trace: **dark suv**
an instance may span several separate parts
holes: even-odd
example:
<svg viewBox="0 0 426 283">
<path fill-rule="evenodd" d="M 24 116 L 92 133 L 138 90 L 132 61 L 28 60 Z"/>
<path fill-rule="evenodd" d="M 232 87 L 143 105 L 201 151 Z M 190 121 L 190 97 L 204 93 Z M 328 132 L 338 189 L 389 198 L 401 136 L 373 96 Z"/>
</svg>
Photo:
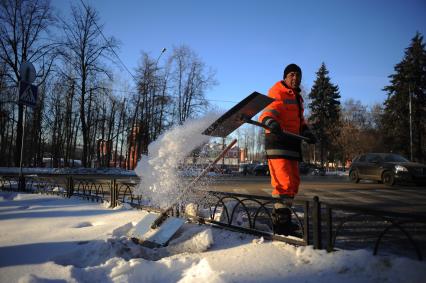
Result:
<svg viewBox="0 0 426 283">
<path fill-rule="evenodd" d="M 354 158 L 349 169 L 349 177 L 352 182 L 358 183 L 360 179 L 372 180 L 376 180 L 390 186 L 394 184 L 397 181 L 402 181 L 418 183 L 418 184 L 426 182 L 426 165 L 418 163 L 412 162 L 397 154 L 389 153 L 370 153 L 361 155 Z"/>
</svg>

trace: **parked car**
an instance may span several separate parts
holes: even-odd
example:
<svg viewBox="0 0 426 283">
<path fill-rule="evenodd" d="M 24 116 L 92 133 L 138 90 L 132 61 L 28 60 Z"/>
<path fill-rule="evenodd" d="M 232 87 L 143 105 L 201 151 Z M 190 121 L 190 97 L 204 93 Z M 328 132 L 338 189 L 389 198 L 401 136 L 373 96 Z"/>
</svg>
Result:
<svg viewBox="0 0 426 283">
<path fill-rule="evenodd" d="M 369 153 L 358 156 L 354 158 L 349 169 L 349 179 L 353 182 L 358 183 L 361 179 L 368 180 L 376 180 L 390 186 L 394 185 L 397 182 L 413 182 L 418 184 L 422 183 L 426 183 L 426 165 L 420 163 L 412 162 L 397 154 L 391 153 Z"/>
<path fill-rule="evenodd" d="M 299 165 L 299 173 L 303 175 L 310 174 L 312 175 L 325 176 L 325 168 L 315 164 L 300 162 Z"/>
<path fill-rule="evenodd" d="M 260 165 L 256 165 L 253 170 L 253 174 L 257 176 L 269 176 L 270 174 L 269 167 L 268 165 L 264 165 L 258 164 Z"/>
<path fill-rule="evenodd" d="M 240 174 L 246 175 L 253 174 L 253 171 L 254 167 L 258 164 L 249 164 L 243 163 L 239 165 L 239 170 L 238 170 Z"/>
<path fill-rule="evenodd" d="M 321 176 L 325 176 L 326 173 L 326 169 L 325 168 L 318 165 L 313 165 L 311 168 L 311 173 L 312 175 Z"/>
</svg>

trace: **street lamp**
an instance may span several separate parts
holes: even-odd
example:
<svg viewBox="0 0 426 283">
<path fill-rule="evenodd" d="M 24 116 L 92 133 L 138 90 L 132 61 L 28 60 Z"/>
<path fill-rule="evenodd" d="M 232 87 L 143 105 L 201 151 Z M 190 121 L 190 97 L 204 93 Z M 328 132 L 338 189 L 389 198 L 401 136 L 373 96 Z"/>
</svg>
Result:
<svg viewBox="0 0 426 283">
<path fill-rule="evenodd" d="M 164 47 L 161 51 L 161 52 L 158 57 L 156 61 L 155 66 L 157 69 L 157 65 L 159 60 L 162 55 L 167 49 L 165 48 Z"/>
</svg>

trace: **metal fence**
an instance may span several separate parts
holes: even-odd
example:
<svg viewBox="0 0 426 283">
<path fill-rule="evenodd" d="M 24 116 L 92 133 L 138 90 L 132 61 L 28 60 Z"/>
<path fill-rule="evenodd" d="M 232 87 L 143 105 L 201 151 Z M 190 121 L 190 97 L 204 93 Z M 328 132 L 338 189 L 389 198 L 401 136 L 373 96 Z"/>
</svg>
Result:
<svg viewBox="0 0 426 283">
<path fill-rule="evenodd" d="M 426 217 L 419 215 L 367 209 L 351 205 L 334 204 L 329 202 L 321 202 L 318 197 L 308 198 L 297 198 L 292 201 L 291 205 L 275 198 L 232 193 L 197 190 L 193 190 L 190 195 L 182 200 L 170 213 L 175 216 L 181 216 L 202 223 L 208 223 L 214 226 L 262 236 L 268 239 L 278 240 L 297 245 L 311 245 L 317 249 L 326 249 L 330 251 L 341 248 L 360 248 L 371 247 L 374 255 L 378 253 L 380 248 L 386 247 L 385 251 L 413 256 L 414 255 L 421 261 L 426 250 Z M 33 193 L 55 194 L 67 197 L 75 196 L 92 201 L 101 202 L 109 202 L 111 208 L 121 204 L 128 204 L 136 208 L 141 209 L 161 212 L 159 208 L 149 206 L 142 196 L 133 194 L 134 190 L 139 181 L 138 177 L 134 176 L 99 174 L 25 174 L 24 178 L 20 178 L 18 174 L 0 173 L 0 189 L 8 191 L 23 191 Z M 298 227 L 291 236 L 277 235 L 274 231 L 272 223 L 272 208 L 276 202 L 280 202 L 289 207 L 292 213 L 292 220 Z"/>
</svg>

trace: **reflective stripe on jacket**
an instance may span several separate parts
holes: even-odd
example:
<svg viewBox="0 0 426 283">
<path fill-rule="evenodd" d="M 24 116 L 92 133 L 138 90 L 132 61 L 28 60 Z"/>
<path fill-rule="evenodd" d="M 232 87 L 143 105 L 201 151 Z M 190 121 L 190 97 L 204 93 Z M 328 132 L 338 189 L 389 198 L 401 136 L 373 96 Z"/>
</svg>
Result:
<svg viewBox="0 0 426 283">
<path fill-rule="evenodd" d="M 298 92 L 301 90 L 293 90 L 285 85 L 284 81 L 279 81 L 269 91 L 268 96 L 276 100 L 263 110 L 264 111 L 258 120 L 268 126 L 274 121 L 278 122 L 282 130 L 297 134 L 300 134 L 302 127 L 306 125 L 306 123 L 303 117 L 303 99 Z M 301 144 L 300 140 L 290 137 L 282 138 L 266 130 L 265 141 L 265 147 L 268 159 L 284 158 L 294 160 L 302 160 L 301 149 Z"/>
</svg>

